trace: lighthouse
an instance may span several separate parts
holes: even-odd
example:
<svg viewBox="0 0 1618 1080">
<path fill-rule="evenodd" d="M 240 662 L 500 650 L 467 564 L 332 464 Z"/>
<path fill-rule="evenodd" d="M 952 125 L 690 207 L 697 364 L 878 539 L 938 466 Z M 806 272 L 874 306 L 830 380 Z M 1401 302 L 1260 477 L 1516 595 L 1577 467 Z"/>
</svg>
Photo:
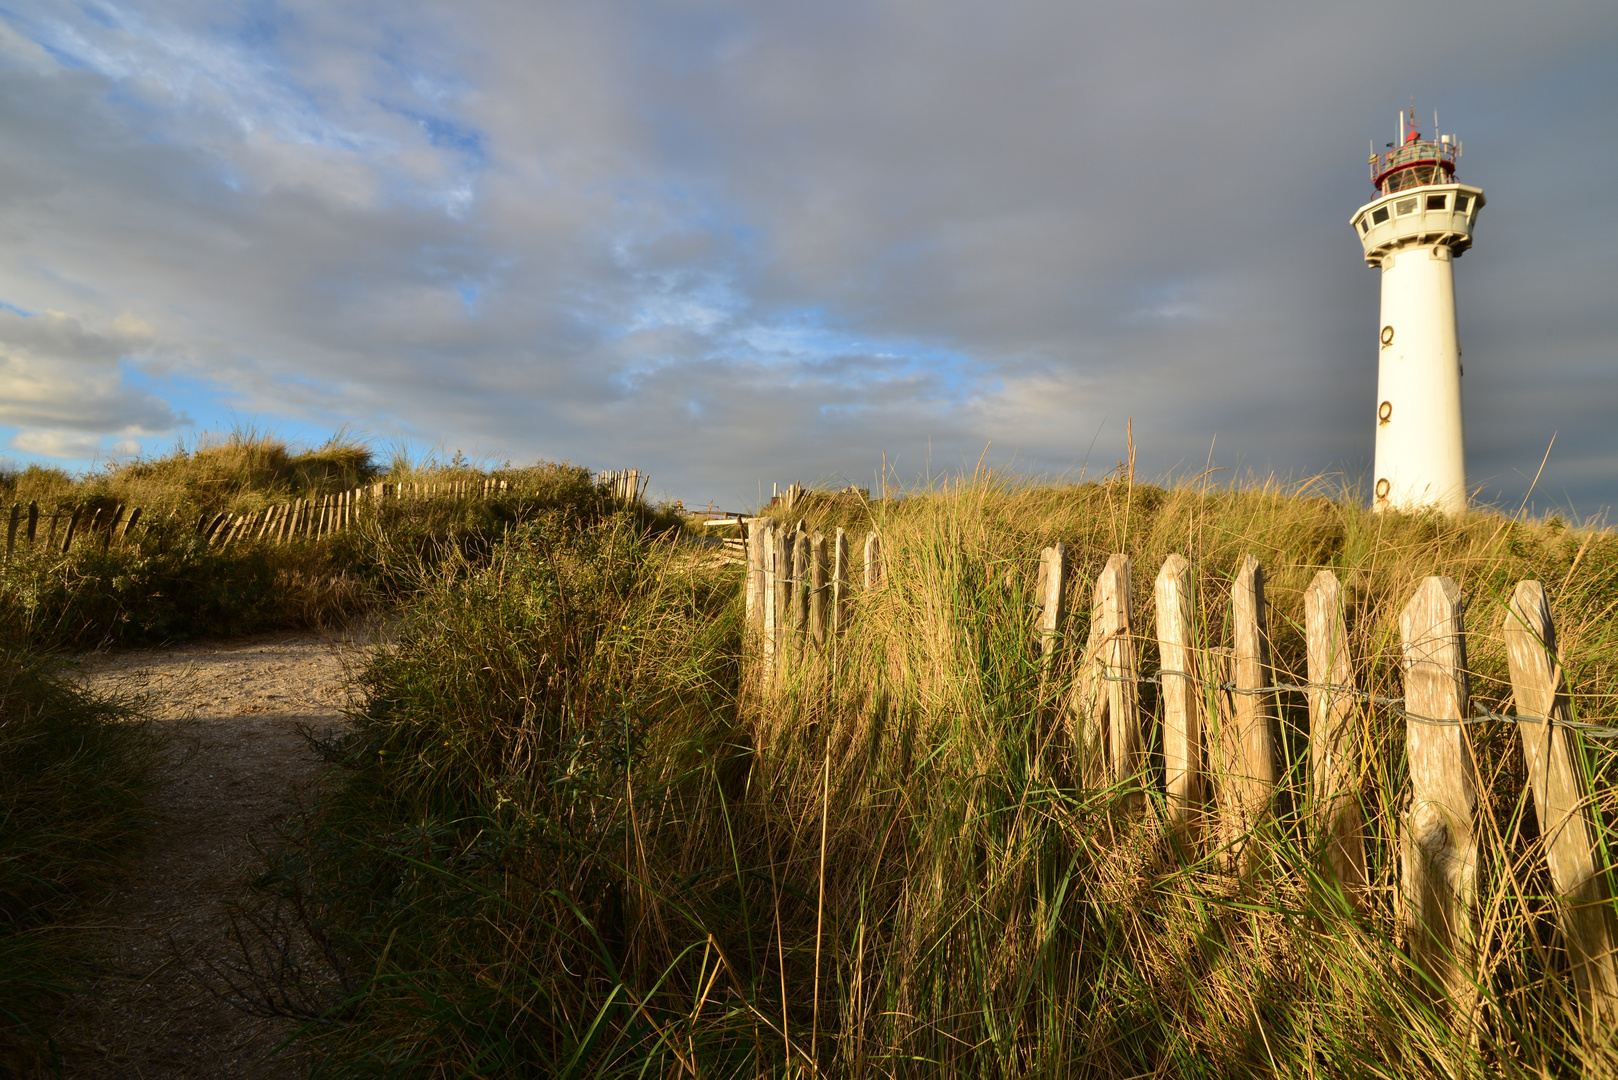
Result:
<svg viewBox="0 0 1618 1080">
<path fill-rule="evenodd" d="M 1455 181 L 1462 146 L 1453 134 L 1423 138 L 1412 115 L 1400 112 L 1398 138 L 1382 153 L 1372 152 L 1369 161 L 1376 198 L 1359 209 L 1350 220 L 1361 241 L 1367 265 L 1381 270 L 1381 313 L 1378 336 L 1378 376 L 1373 504 L 1376 510 L 1434 507 L 1453 514 L 1465 510 L 1467 495 L 1460 379 L 1462 372 L 1454 294 L 1453 261 L 1471 246 L 1473 228 L 1485 200 L 1483 191 Z"/>
</svg>

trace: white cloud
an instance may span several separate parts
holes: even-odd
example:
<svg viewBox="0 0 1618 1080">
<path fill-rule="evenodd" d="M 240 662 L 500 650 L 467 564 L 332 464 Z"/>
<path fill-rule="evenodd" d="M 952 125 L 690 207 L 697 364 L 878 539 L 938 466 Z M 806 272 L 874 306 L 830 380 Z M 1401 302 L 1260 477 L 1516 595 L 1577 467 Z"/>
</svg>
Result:
<svg viewBox="0 0 1618 1080">
<path fill-rule="evenodd" d="M 28 453 L 60 459 L 73 460 L 86 460 L 99 456 L 105 441 L 98 436 L 59 430 L 25 430 L 15 433 L 10 444 L 12 448 Z"/>
<path fill-rule="evenodd" d="M 145 391 L 126 385 L 119 361 L 150 348 L 154 339 L 150 328 L 128 314 L 113 321 L 104 332 L 87 329 L 77 318 L 53 311 L 31 316 L 0 310 L 0 425 L 51 429 L 18 437 L 42 445 L 65 446 L 63 431 L 89 432 L 154 433 L 171 430 L 179 421 L 165 402 Z M 41 449 L 36 452 L 69 457 L 74 456 Z M 18 449 L 30 449 L 19 442 Z"/>
</svg>

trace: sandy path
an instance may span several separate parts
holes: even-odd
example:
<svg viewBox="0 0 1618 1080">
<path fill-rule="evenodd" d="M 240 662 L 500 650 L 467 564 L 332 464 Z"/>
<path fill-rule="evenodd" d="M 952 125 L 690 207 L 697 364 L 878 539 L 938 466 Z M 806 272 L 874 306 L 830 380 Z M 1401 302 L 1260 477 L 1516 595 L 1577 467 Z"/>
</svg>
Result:
<svg viewBox="0 0 1618 1080">
<path fill-rule="evenodd" d="M 144 695 L 152 721 L 172 735 L 168 781 L 153 797 L 158 827 L 125 881 L 90 917 L 102 936 L 95 942 L 102 966 L 91 976 L 91 996 L 77 1006 L 64 1033 L 64 1076 L 94 1078 L 288 1077 L 302 1075 L 304 1063 L 287 1053 L 268 1063 L 265 1058 L 292 1029 L 288 1021 L 254 1018 L 219 1001 L 192 972 L 201 965 L 230 958 L 226 902 L 246 896 L 245 882 L 258 866 L 250 840 L 268 841 L 299 800 L 309 797 L 323 766 L 297 728 L 301 723 L 325 733 L 338 727 L 349 676 L 369 650 L 360 640 L 285 634 L 155 650 L 131 650 L 82 657 L 78 668 L 91 686 Z"/>
</svg>

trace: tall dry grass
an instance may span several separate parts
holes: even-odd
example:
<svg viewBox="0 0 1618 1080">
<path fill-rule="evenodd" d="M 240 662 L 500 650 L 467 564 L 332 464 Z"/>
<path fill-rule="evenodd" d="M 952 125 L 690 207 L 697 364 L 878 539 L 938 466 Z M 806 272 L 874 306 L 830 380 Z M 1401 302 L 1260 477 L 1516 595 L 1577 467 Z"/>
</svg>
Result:
<svg viewBox="0 0 1618 1080">
<path fill-rule="evenodd" d="M 1612 1071 L 1604 1044 L 1581 1031 L 1555 932 L 1514 730 L 1493 723 L 1472 729 L 1486 787 L 1478 1023 L 1457 1024 L 1419 992 L 1401 953 L 1395 914 L 1396 830 L 1405 785 L 1402 723 L 1387 710 L 1366 710 L 1364 795 L 1372 877 L 1364 914 L 1315 872 L 1302 799 L 1283 806 L 1266 876 L 1244 890 L 1223 874 L 1211 845 L 1177 846 L 1151 822 L 1121 820 L 1126 788 L 1087 785 L 1076 763 L 1068 708 L 1071 650 L 1045 672 L 1033 648 L 1032 586 L 1040 547 L 1065 540 L 1075 569 L 1069 611 L 1088 611 L 1090 578 L 1115 550 L 1135 558 L 1137 627 L 1152 634 L 1151 578 L 1170 551 L 1192 558 L 1208 644 L 1228 642 L 1228 583 L 1243 552 L 1264 561 L 1278 674 L 1303 682 L 1302 590 L 1320 567 L 1343 578 L 1361 687 L 1397 697 L 1397 612 L 1427 573 L 1453 575 L 1468 595 L 1474 694 L 1507 709 L 1500 607 L 1517 579 L 1536 576 L 1551 587 L 1581 717 L 1613 716 L 1612 608 L 1618 599 L 1618 537 L 1480 513 L 1464 519 L 1384 514 L 1270 485 L 1242 491 L 1109 484 L 1049 487 L 982 475 L 872 506 L 808 502 L 810 527 L 877 528 L 887 553 L 887 583 L 855 599 L 849 631 L 824 651 L 802 645 L 779 686 L 759 689 L 740 621 L 740 571 L 617 522 L 546 520 L 497 549 L 488 561 L 425 578 L 398 642 L 369 672 L 369 705 L 333 754 L 344 783 L 273 855 L 257 926 L 283 939 L 293 910 L 341 968 L 308 992 L 310 1029 L 333 1075 L 487 1075 L 1214 1076 L 1595 1075 Z M 1304 702 L 1282 695 L 1288 787 L 1301 793 L 1307 738 Z M 1583 748 L 1610 836 L 1612 751 L 1593 741 Z M 1145 789 L 1160 806 L 1161 749 L 1152 728 Z"/>
<path fill-rule="evenodd" d="M 1285 871 L 1262 896 L 1235 894 L 1212 869 L 1210 844 L 1165 861 L 1165 839 L 1149 826 L 1119 844 L 1110 818 L 1063 794 L 1079 782 L 1066 689 L 1096 573 L 1115 550 L 1134 558 L 1136 615 L 1145 666 L 1155 668 L 1151 579 L 1170 552 L 1186 554 L 1196 570 L 1204 642 L 1230 644 L 1230 585 L 1241 555 L 1262 559 L 1278 677 L 1304 683 L 1303 592 L 1318 569 L 1331 568 L 1344 580 L 1358 685 L 1376 695 L 1400 697 L 1398 613 L 1428 574 L 1454 576 L 1467 595 L 1473 698 L 1510 711 L 1501 623 L 1512 586 L 1526 576 L 1545 580 L 1554 598 L 1581 714 L 1611 717 L 1616 657 L 1609 648 L 1618 539 L 1598 530 L 1574 531 L 1480 514 L 1458 521 L 1435 516 L 1373 515 L 1338 499 L 1300 498 L 1273 484 L 1242 492 L 1141 488 L 1119 483 L 1060 489 L 977 481 L 875 509 L 869 520 L 883 537 L 891 583 L 863 604 L 840 656 L 815 655 L 787 680 L 788 708 L 766 710 L 765 746 L 783 745 L 781 773 L 767 786 L 791 788 L 809 806 L 816 791 L 903 792 L 906 805 L 923 801 L 955 818 L 948 844 L 906 851 L 904 885 L 893 889 L 891 911 L 923 909 L 913 868 L 986 867 L 960 908 L 932 909 L 933 924 L 903 936 L 915 956 L 976 947 L 964 929 L 981 918 L 988 897 L 1000 897 L 997 945 L 1014 955 L 1037 956 L 1054 894 L 1038 882 L 1036 850 L 1091 851 L 1084 891 L 1116 914 L 1107 930 L 1132 959 L 1123 998 L 1094 997 L 1081 1009 L 1093 1039 L 1098 1015 L 1111 1033 L 1082 1054 L 1106 1075 L 1165 1068 L 1164 1052 L 1181 1045 L 1173 1071 L 1249 1069 L 1352 1074 L 1410 1058 L 1456 1073 L 1512 1062 L 1556 1069 L 1598 1053 L 1566 1030 L 1572 1004 L 1561 958 L 1546 946 L 1545 882 L 1515 729 L 1495 723 L 1471 731 L 1486 787 L 1482 834 L 1488 858 L 1481 918 L 1487 946 L 1477 973 L 1488 1005 L 1481 1048 L 1415 1005 L 1402 976 L 1395 905 L 1398 821 L 1406 790 L 1402 719 L 1390 710 L 1363 711 L 1365 807 L 1373 877 L 1369 918 L 1320 935 L 1311 926 L 1340 901 L 1317 879 L 1304 828 L 1308 722 L 1301 694 L 1282 697 L 1283 753 L 1291 792 L 1275 857 Z M 977 963 L 955 967 L 926 1008 L 903 969 L 877 982 L 898 992 L 872 1014 L 878 1043 L 894 1050 L 925 1044 L 936 1061 L 995 1040 L 980 1016 L 942 1012 L 941 1003 L 1013 994 L 1010 1031 L 1036 1021 L 1012 963 L 1002 982 Z M 1042 682 L 1031 647 L 1035 552 L 1061 538 L 1073 551 L 1068 661 Z M 1343 1055 L 1394 1042 L 1368 1063 L 1300 1053 L 1295 1040 L 1313 1041 L 1320 1016 L 1301 1001 L 1321 1002 Z M 964 763 L 945 789 L 926 799 L 908 765 L 919 749 Z M 853 851 L 886 834 L 888 800 L 853 804 Z M 803 743 L 802 716 L 823 715 L 830 755 L 818 763 Z M 862 872 L 838 882 L 847 892 L 832 911 L 872 892 L 873 878 Z M 1593 743 L 1588 764 L 1602 785 L 1611 777 L 1611 750 Z M 1066 1016 L 1047 1037 L 1067 1045 L 1053 1063 L 1075 1053 Z M 837 511 L 809 504 L 810 525 L 830 529 Z M 811 814 L 799 823 L 804 842 L 818 831 Z M 1161 777 L 1160 742 L 1148 755 L 1153 775 Z"/>
</svg>

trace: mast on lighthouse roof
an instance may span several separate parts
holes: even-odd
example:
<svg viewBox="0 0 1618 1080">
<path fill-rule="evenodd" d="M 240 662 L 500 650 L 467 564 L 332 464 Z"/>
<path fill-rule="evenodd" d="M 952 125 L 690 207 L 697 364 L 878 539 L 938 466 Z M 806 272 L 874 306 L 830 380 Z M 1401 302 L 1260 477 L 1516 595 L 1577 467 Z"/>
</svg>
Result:
<svg viewBox="0 0 1618 1080">
<path fill-rule="evenodd" d="M 1367 264 L 1382 270 L 1373 509 L 1435 507 L 1451 513 L 1466 509 L 1467 496 L 1460 384 L 1461 371 L 1456 320 L 1452 261 L 1470 247 L 1477 214 L 1485 202 L 1483 190 L 1456 182 L 1455 175 L 1462 144 L 1451 134 L 1424 139 L 1415 126 L 1413 115 L 1399 114 L 1399 141 L 1370 156 L 1371 178 L 1378 197 L 1358 210 L 1350 220 L 1361 240 Z"/>
</svg>

